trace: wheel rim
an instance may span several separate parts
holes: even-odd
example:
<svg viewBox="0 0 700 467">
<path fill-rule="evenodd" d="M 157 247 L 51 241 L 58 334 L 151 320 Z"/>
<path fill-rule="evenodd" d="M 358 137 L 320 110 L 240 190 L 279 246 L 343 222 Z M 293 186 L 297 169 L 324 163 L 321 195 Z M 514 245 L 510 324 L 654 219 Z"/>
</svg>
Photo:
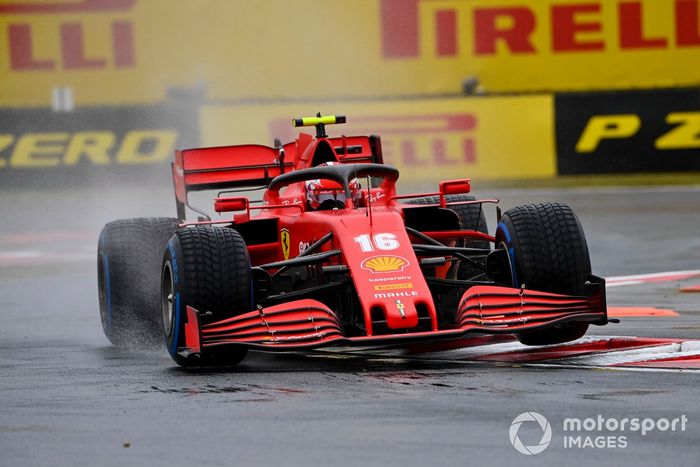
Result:
<svg viewBox="0 0 700 467">
<path fill-rule="evenodd" d="M 172 335 L 174 318 L 174 286 L 171 266 L 169 261 L 167 261 L 164 266 L 161 287 L 161 305 L 163 326 L 166 336 L 170 337 Z"/>
</svg>

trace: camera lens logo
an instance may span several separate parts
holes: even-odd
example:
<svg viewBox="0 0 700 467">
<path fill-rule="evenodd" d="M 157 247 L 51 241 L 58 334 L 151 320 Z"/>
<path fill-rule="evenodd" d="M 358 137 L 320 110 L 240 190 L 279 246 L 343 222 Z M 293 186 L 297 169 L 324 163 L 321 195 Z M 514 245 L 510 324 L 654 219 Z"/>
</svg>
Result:
<svg viewBox="0 0 700 467">
<path fill-rule="evenodd" d="M 551 441 L 552 435 L 552 430 L 550 424 L 546 418 L 537 412 L 524 412 L 516 417 L 511 424 L 509 431 L 509 435 L 511 443 L 516 450 L 521 453 L 527 455 L 533 455 L 541 453 L 547 448 Z M 522 425 L 527 422 L 537 422 L 542 430 L 542 436 L 539 442 L 534 445 L 524 445 L 518 436 L 518 433 Z"/>
</svg>

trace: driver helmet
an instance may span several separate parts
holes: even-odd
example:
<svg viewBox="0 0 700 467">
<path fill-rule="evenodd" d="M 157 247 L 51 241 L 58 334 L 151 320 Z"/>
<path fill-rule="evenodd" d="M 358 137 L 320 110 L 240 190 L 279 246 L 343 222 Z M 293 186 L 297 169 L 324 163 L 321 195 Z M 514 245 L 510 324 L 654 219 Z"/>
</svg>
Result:
<svg viewBox="0 0 700 467">
<path fill-rule="evenodd" d="M 306 187 L 307 201 L 312 210 L 341 208 L 345 207 L 346 195 L 341 185 L 334 181 L 326 179 L 318 179 L 306 181 Z M 355 202 L 359 197 L 359 184 L 355 178 L 348 183 L 352 194 L 352 198 Z M 318 167 L 324 166 L 341 165 L 337 162 L 326 162 L 318 165 Z"/>
</svg>

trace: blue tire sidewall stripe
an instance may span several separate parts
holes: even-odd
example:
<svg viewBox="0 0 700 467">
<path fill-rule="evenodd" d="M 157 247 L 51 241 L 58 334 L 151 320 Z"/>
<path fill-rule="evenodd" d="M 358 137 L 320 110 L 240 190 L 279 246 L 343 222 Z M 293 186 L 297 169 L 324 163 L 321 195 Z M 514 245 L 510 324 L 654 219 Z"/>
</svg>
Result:
<svg viewBox="0 0 700 467">
<path fill-rule="evenodd" d="M 503 222 L 499 222 L 497 228 L 502 231 L 505 237 L 507 249 L 511 264 L 511 274 L 514 286 L 519 288 L 520 284 L 517 277 L 516 268 L 516 261 L 514 248 L 512 242 L 511 236 L 507 228 Z"/>
<path fill-rule="evenodd" d="M 175 303 L 174 318 L 172 339 L 168 350 L 171 356 L 176 356 L 179 344 L 180 334 L 180 323 L 181 319 L 180 306 L 180 293 L 178 292 L 175 296 Z"/>
<path fill-rule="evenodd" d="M 182 318 L 181 315 L 181 299 L 180 292 L 176 292 L 173 290 L 175 297 L 173 315 L 172 332 L 170 345 L 168 347 L 168 351 L 172 357 L 176 357 L 180 341 L 181 327 Z M 172 237 L 167 246 L 170 257 L 171 271 L 174 289 L 179 283 L 179 268 L 176 242 L 175 242 Z"/>
</svg>

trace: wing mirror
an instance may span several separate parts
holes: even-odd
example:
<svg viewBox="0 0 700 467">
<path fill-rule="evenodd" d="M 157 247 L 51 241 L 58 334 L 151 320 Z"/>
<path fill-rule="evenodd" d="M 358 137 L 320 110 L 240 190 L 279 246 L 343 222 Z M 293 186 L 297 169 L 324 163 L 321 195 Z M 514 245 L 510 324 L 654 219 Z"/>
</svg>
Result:
<svg viewBox="0 0 700 467">
<path fill-rule="evenodd" d="M 461 194 L 465 194 L 470 192 L 471 188 L 471 183 L 470 179 L 460 179 L 456 180 L 442 181 L 439 184 L 440 199 L 440 203 L 441 207 L 445 207 L 446 203 L 445 196 L 450 195 Z"/>
<path fill-rule="evenodd" d="M 218 213 L 226 212 L 247 211 L 249 207 L 249 202 L 248 198 L 244 197 L 220 197 L 215 199 L 214 204 L 214 210 Z"/>
</svg>

